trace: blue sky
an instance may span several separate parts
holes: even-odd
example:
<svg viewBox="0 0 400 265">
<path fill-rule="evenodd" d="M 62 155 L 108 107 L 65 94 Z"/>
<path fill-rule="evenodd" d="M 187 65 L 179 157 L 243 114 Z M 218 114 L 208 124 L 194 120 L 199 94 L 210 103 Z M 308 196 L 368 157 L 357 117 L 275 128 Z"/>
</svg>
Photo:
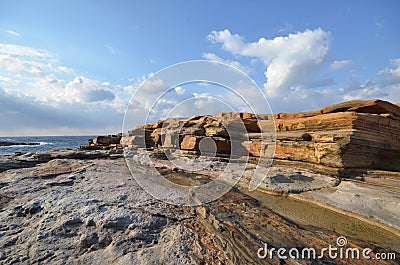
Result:
<svg viewBox="0 0 400 265">
<path fill-rule="evenodd" d="M 130 97 L 143 80 L 150 75 L 172 64 L 190 60 L 206 59 L 224 62 L 243 70 L 264 90 L 273 112 L 307 111 L 345 100 L 379 98 L 400 103 L 400 31 L 400 2 L 396 1 L 0 1 L 0 8 L 0 135 L 42 135 L 105 134 L 120 131 L 124 112 Z M 219 90 L 211 87 L 200 94 L 206 97 L 213 96 Z M 189 97 L 196 93 L 194 88 L 179 90 L 186 91 Z M 171 96 L 170 105 L 176 104 Z"/>
</svg>

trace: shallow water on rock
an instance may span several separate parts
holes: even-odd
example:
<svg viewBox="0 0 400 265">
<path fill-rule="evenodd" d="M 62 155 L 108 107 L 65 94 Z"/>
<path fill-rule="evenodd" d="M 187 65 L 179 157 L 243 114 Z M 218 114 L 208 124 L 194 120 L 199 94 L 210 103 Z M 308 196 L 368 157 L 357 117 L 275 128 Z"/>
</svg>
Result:
<svg viewBox="0 0 400 265">
<path fill-rule="evenodd" d="M 400 252 L 400 237 L 383 228 L 377 226 L 360 220 L 356 218 L 319 206 L 310 202 L 301 201 L 285 196 L 280 196 L 268 194 L 260 191 L 250 191 L 245 188 L 238 188 L 239 191 L 257 200 L 261 206 L 269 209 L 286 219 L 291 221 L 307 230 L 314 231 L 331 231 L 346 237 L 368 242 L 381 247 L 394 250 Z M 208 176 L 179 172 L 171 172 L 166 171 L 163 175 L 172 182 L 185 186 L 198 185 L 212 180 Z"/>
<path fill-rule="evenodd" d="M 301 201 L 287 197 L 270 195 L 262 192 L 256 191 L 251 192 L 241 189 L 242 192 L 256 199 L 264 206 L 270 209 L 280 215 L 296 223 L 297 224 L 310 230 L 321 230 L 320 228 L 333 231 L 347 237 L 348 236 L 360 240 L 369 242 L 387 248 L 392 249 L 396 251 L 400 251 L 400 238 L 389 231 L 369 223 L 364 222 L 353 217 L 340 213 L 331 210 L 314 204 L 309 202 Z"/>
</svg>

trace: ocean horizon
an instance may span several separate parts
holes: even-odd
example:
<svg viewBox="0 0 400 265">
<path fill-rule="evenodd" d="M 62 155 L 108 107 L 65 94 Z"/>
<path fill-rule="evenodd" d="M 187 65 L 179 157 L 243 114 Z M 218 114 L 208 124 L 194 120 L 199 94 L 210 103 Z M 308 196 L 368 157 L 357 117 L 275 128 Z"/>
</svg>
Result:
<svg viewBox="0 0 400 265">
<path fill-rule="evenodd" d="M 40 151 L 59 150 L 76 149 L 83 145 L 87 144 L 87 140 L 96 136 L 15 136 L 9 137 L 5 136 L 1 136 L 0 141 L 20 143 L 38 143 L 38 145 L 18 145 L 4 146 L 0 146 L 0 155 L 11 155 L 16 153 L 14 152 L 35 152 Z"/>
</svg>

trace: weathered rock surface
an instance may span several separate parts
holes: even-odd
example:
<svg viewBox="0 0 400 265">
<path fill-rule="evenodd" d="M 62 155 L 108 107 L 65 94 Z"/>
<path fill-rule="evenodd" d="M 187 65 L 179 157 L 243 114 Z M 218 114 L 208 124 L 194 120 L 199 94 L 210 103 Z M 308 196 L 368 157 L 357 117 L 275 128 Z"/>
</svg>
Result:
<svg viewBox="0 0 400 265">
<path fill-rule="evenodd" d="M 109 159 L 100 155 L 95 159 L 91 156 L 77 158 L 79 154 L 62 154 L 49 152 L 45 158 L 50 160 L 30 168 L 10 169 L 0 174 L 0 262 L 6 264 L 27 264 L 38 263 L 61 264 L 282 264 L 275 254 L 274 259 L 259 259 L 256 252 L 267 243 L 269 247 L 295 247 L 299 248 L 312 247 L 320 250 L 330 244 L 334 246 L 338 235 L 346 235 L 350 246 L 358 248 L 371 247 L 373 258 L 376 252 L 398 252 L 399 237 L 337 214 L 331 214 L 321 208 L 313 212 L 312 207 L 305 206 L 300 212 L 307 210 L 307 214 L 300 218 L 291 219 L 291 211 L 295 216 L 302 204 L 292 204 L 289 199 L 281 197 L 281 205 L 285 205 L 284 217 L 273 210 L 275 206 L 269 203 L 267 195 L 259 195 L 267 199 L 262 202 L 236 189 L 211 204 L 199 207 L 176 207 L 155 200 L 137 185 L 122 158 Z M 167 170 L 166 177 L 183 178 L 195 185 L 201 175 L 190 175 Z M 322 214 L 329 220 L 344 218 L 341 224 L 331 227 L 332 223 L 319 225 L 311 218 Z M 308 181 L 305 173 L 294 175 L 288 171 L 275 170 L 284 178 L 294 181 Z M 359 264 L 360 260 L 336 259 L 336 264 Z M 312 264 L 322 264 L 333 262 L 325 255 L 322 259 L 312 260 Z M 311 264 L 311 261 L 287 259 L 288 264 Z M 373 260 L 362 259 L 363 264 L 375 264 Z M 396 261 L 382 261 L 382 264 L 396 264 Z M 356 232 L 361 225 L 363 232 Z M 280 212 L 281 206 L 275 209 Z M 374 239 L 369 239 L 373 233 Z"/>
</svg>

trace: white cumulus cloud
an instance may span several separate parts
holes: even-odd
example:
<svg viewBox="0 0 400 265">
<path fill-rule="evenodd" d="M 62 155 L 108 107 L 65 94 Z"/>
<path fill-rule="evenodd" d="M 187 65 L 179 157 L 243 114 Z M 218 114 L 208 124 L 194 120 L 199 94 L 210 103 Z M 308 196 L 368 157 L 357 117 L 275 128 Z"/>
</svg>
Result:
<svg viewBox="0 0 400 265">
<path fill-rule="evenodd" d="M 206 37 L 214 43 L 221 43 L 223 49 L 237 56 L 248 56 L 258 59 L 263 62 L 266 67 L 265 76 L 267 80 L 264 86 L 269 97 L 278 97 L 290 93 L 291 89 L 305 88 L 309 88 L 327 85 L 332 83 L 332 80 L 319 78 L 321 67 L 327 61 L 327 57 L 331 42 L 331 34 L 320 29 L 309 30 L 271 39 L 260 38 L 257 42 L 246 42 L 244 38 L 237 34 L 231 34 L 230 30 L 217 31 L 213 31 Z"/>
<path fill-rule="evenodd" d="M 65 99 L 71 102 L 77 102 L 82 103 L 89 102 L 110 101 L 114 99 L 115 95 L 111 92 L 102 87 L 99 81 L 86 78 L 82 76 L 77 76 L 65 86 Z"/>
</svg>

